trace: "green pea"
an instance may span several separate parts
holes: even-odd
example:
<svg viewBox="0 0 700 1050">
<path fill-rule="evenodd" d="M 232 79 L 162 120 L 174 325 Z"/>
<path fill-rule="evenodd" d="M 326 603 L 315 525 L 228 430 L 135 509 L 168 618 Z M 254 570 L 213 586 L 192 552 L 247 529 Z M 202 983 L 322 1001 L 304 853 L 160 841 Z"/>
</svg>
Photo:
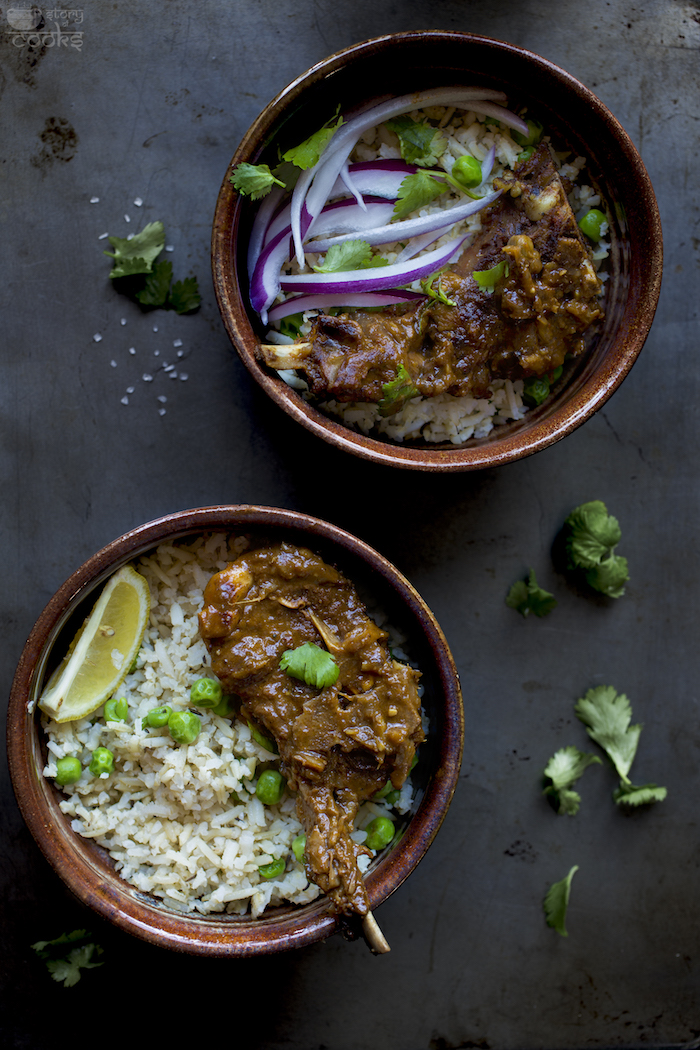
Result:
<svg viewBox="0 0 700 1050">
<path fill-rule="evenodd" d="M 603 230 L 603 225 L 608 223 L 604 214 L 597 209 L 591 209 L 581 218 L 578 224 L 583 233 L 590 239 L 596 243 L 600 240 Z"/>
<path fill-rule="evenodd" d="M 397 789 L 392 789 L 386 794 L 385 799 L 386 803 L 392 806 L 398 801 L 401 792 Z"/>
<path fill-rule="evenodd" d="M 57 760 L 56 766 L 57 770 L 55 778 L 55 783 L 61 786 L 74 783 L 80 778 L 82 771 L 82 766 L 79 760 L 71 755 Z"/>
<path fill-rule="evenodd" d="M 192 712 L 186 711 L 174 711 L 169 715 L 167 723 L 170 734 L 177 744 L 190 744 L 195 741 L 199 734 L 201 729 L 201 722 L 198 716 Z"/>
<path fill-rule="evenodd" d="M 528 146 L 522 151 L 517 155 L 516 162 L 523 162 L 531 158 L 535 151 L 535 146 Z"/>
<path fill-rule="evenodd" d="M 548 396 L 550 392 L 550 383 L 547 376 L 533 376 L 526 379 L 524 383 L 523 394 L 523 400 L 528 404 L 534 407 L 540 405 Z"/>
<path fill-rule="evenodd" d="M 170 716 L 172 712 L 172 708 L 166 704 L 149 710 L 144 721 L 150 727 L 155 728 L 159 728 L 167 725 Z"/>
<path fill-rule="evenodd" d="M 304 858 L 306 843 L 306 834 L 302 834 L 293 839 L 291 846 L 294 856 L 298 862 L 302 863 Z"/>
<path fill-rule="evenodd" d="M 106 748 L 102 747 L 98 747 L 92 754 L 91 761 L 88 768 L 90 772 L 93 776 L 100 776 L 105 773 L 111 773 L 114 765 L 114 757 L 112 752 Z"/>
<path fill-rule="evenodd" d="M 235 708 L 230 697 L 222 694 L 222 699 L 216 706 L 211 709 L 213 713 L 221 717 L 230 717 L 235 712 Z"/>
<path fill-rule="evenodd" d="M 116 699 L 112 698 L 105 703 L 104 708 L 104 715 L 105 721 L 126 722 L 128 717 L 128 706 L 127 702 L 124 698 Z"/>
<path fill-rule="evenodd" d="M 258 870 L 263 878 L 268 879 L 273 879 L 278 877 L 284 873 L 286 865 L 286 862 L 284 858 L 278 858 L 270 863 L 260 866 Z"/>
<path fill-rule="evenodd" d="M 456 160 L 451 173 L 453 178 L 461 185 L 467 188 L 479 186 L 482 181 L 482 168 L 480 162 L 474 157 L 468 154 L 464 154 Z"/>
<path fill-rule="evenodd" d="M 205 708 L 214 708 L 222 701 L 223 695 L 222 685 L 217 680 L 207 677 L 203 677 L 194 682 L 190 691 L 190 703 L 194 706 Z"/>
<path fill-rule="evenodd" d="M 277 749 L 274 743 L 266 737 L 248 720 L 247 724 L 254 740 L 262 747 L 272 754 L 277 754 Z"/>
<path fill-rule="evenodd" d="M 395 831 L 394 823 L 388 817 L 375 817 L 366 828 L 367 836 L 364 844 L 369 848 L 376 851 L 382 849 L 390 843 L 394 837 Z"/>
<path fill-rule="evenodd" d="M 260 774 L 256 787 L 255 793 L 259 800 L 266 805 L 273 805 L 279 802 L 284 792 L 286 786 L 286 782 L 279 772 L 275 770 L 266 770 Z"/>
<path fill-rule="evenodd" d="M 529 119 L 526 122 L 528 129 L 528 134 L 526 135 L 516 130 L 511 131 L 512 137 L 516 143 L 525 147 L 537 144 L 541 138 L 543 130 L 543 126 L 540 122 Z"/>
</svg>

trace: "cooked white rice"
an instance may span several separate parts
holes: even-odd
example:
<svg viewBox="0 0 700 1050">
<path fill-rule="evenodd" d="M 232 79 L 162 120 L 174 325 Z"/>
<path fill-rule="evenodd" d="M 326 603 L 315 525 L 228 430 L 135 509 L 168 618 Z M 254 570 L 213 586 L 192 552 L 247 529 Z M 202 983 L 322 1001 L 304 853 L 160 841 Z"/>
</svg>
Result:
<svg viewBox="0 0 700 1050">
<path fill-rule="evenodd" d="M 254 793 L 260 771 L 276 766 L 279 760 L 254 741 L 247 725 L 198 708 L 203 728 L 194 743 L 183 747 L 174 742 L 167 729 L 143 727 L 148 710 L 167 704 L 175 710 L 187 710 L 191 683 L 211 672 L 207 650 L 198 633 L 198 614 L 208 578 L 246 550 L 247 540 L 218 534 L 186 544 L 164 544 L 134 566 L 148 581 L 151 594 L 150 618 L 135 668 L 116 695 L 128 701 L 129 721 L 105 723 L 102 708 L 86 719 L 60 724 L 43 717 L 49 757 L 43 775 L 54 778 L 58 758 L 77 756 L 84 768 L 79 781 L 63 787 L 62 811 L 70 817 L 73 830 L 107 849 L 122 877 L 139 890 L 154 895 L 175 910 L 205 914 L 220 912 L 258 916 L 268 904 L 309 902 L 321 893 L 291 852 L 292 840 L 303 831 L 295 813 L 295 797 L 287 791 L 278 805 L 264 806 Z M 114 772 L 94 778 L 87 768 L 96 747 L 106 747 L 114 754 Z M 375 815 L 391 813 L 383 803 L 368 803 L 360 811 L 355 837 L 364 841 L 364 828 Z M 271 881 L 261 876 L 260 867 L 282 857 L 286 859 L 285 873 Z M 407 782 L 394 808 L 404 814 L 411 808 L 412 790 Z"/>
<path fill-rule="evenodd" d="M 390 417 L 382 418 L 376 404 L 330 400 L 319 403 L 320 410 L 339 418 L 350 428 L 400 441 L 421 441 L 460 445 L 472 438 L 485 438 L 497 426 L 524 418 L 529 408 L 522 400 L 523 381 L 497 380 L 489 388 L 488 397 L 440 395 L 430 398 L 419 395 Z M 482 162 L 493 144 L 496 152 L 494 168 L 483 187 L 485 193 L 493 190 L 493 180 L 514 166 L 523 147 L 514 141 L 508 128 L 497 126 L 492 118 L 437 105 L 409 114 L 416 121 L 427 119 L 442 129 L 448 146 L 438 163 L 449 173 L 458 158 L 468 152 Z M 583 157 L 572 158 L 569 152 L 554 154 L 562 175 L 575 185 L 569 198 L 577 220 L 591 208 L 601 206 L 601 198 L 592 186 L 577 183 L 586 163 Z M 350 161 L 369 161 L 377 159 L 401 159 L 398 136 L 383 124 L 366 132 L 356 146 Z M 431 251 L 457 235 L 468 233 L 467 248 L 482 229 L 481 215 L 477 213 L 457 224 L 423 251 Z M 412 214 L 420 216 L 443 210 L 464 199 L 454 190 L 449 190 L 427 206 Z M 306 397 L 307 385 L 294 371 L 284 370 L 277 374 Z M 610 244 L 602 238 L 592 253 L 596 268 L 608 257 Z M 395 261 L 402 246 L 390 245 L 380 248 L 380 254 L 391 263 Z M 300 334 L 307 336 L 318 310 L 305 312 Z M 292 343 L 290 338 L 273 329 L 266 335 L 269 342 Z M 285 270 L 288 274 L 300 272 L 294 259 Z M 422 291 L 420 280 L 410 286 L 417 291 Z M 319 257 L 309 255 L 309 264 L 314 265 Z M 277 301 L 287 298 L 282 292 Z"/>
</svg>

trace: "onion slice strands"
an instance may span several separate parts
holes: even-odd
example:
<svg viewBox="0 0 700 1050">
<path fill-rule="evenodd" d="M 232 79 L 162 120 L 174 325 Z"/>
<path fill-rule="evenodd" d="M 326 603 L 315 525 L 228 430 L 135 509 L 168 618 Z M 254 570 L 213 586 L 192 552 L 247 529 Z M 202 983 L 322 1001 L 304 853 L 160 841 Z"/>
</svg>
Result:
<svg viewBox="0 0 700 1050">
<path fill-rule="evenodd" d="M 442 88 L 405 95 L 374 106 L 349 120 L 337 129 L 316 165 L 301 174 L 293 191 L 291 221 L 294 249 L 299 267 L 305 267 L 303 244 L 304 237 L 311 232 L 314 220 L 324 206 L 334 185 L 359 137 L 365 131 L 391 118 L 414 110 L 436 105 L 451 105 L 457 108 L 466 108 L 491 116 L 527 135 L 528 131 L 526 122 L 497 103 L 507 100 L 502 92 L 476 88 Z"/>
<path fill-rule="evenodd" d="M 361 308 L 388 306 L 425 298 L 423 294 L 405 289 L 388 289 L 380 292 L 363 292 L 303 294 L 291 297 L 271 308 L 268 314 L 270 322 L 278 321 L 287 316 L 309 310 L 323 310 L 337 306 Z"/>
<path fill-rule="evenodd" d="M 282 276 L 280 282 L 281 289 L 298 292 L 338 292 L 342 294 L 358 291 L 381 291 L 400 285 L 408 285 L 417 280 L 422 279 L 452 261 L 469 235 L 465 234 L 454 239 L 415 260 L 410 260 L 406 263 L 400 264 L 395 263 L 385 267 L 343 271 L 336 273 L 319 273 Z"/>
<path fill-rule="evenodd" d="M 392 243 L 453 226 L 464 219 L 476 213 L 495 201 L 502 194 L 500 190 L 486 195 L 482 198 L 436 211 L 413 219 L 409 219 L 362 231 L 362 239 L 371 245 L 378 245 Z M 306 242 L 305 252 L 325 252 L 334 244 L 341 243 L 353 237 L 352 232 L 333 236 L 321 240 Z"/>
</svg>

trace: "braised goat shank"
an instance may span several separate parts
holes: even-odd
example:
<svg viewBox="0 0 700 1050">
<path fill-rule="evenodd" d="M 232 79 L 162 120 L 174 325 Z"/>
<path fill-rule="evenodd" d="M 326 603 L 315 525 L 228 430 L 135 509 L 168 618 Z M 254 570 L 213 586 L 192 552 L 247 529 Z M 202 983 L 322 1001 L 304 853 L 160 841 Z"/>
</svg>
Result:
<svg viewBox="0 0 700 1050">
<path fill-rule="evenodd" d="M 428 397 L 440 394 L 485 396 L 492 381 L 546 375 L 561 366 L 567 356 L 576 357 L 585 352 L 584 333 L 602 314 L 599 299 L 602 285 L 592 264 L 589 249 L 579 229 L 548 145 L 543 142 L 530 157 L 493 182 L 503 195 L 483 213 L 481 231 L 455 264 L 441 276 L 439 288 L 446 302 L 431 298 L 408 306 L 391 306 L 379 313 L 360 309 L 349 313 L 318 315 L 296 363 L 293 347 L 282 348 L 289 358 L 276 367 L 298 367 L 315 397 L 347 401 L 378 402 L 385 397 L 384 385 L 394 381 L 402 368 L 417 393 Z M 488 270 L 502 262 L 506 264 L 492 291 L 482 289 L 471 273 Z"/>
<path fill-rule="evenodd" d="M 350 839 L 359 805 L 378 791 L 389 780 L 399 788 L 408 775 L 417 745 L 423 740 L 417 684 L 420 673 L 390 657 L 386 633 L 370 619 L 352 584 L 338 571 L 309 550 L 282 543 L 245 554 L 209 580 L 200 617 L 200 631 L 211 656 L 213 670 L 226 692 L 240 697 L 240 718 L 251 720 L 276 740 L 281 768 L 290 788 L 297 792 L 297 811 L 306 833 L 307 872 L 342 913 L 366 915 L 370 905 L 357 860 L 367 850 Z M 283 652 L 311 642 L 330 651 L 340 669 L 336 684 L 319 690 L 279 669 Z"/>
</svg>

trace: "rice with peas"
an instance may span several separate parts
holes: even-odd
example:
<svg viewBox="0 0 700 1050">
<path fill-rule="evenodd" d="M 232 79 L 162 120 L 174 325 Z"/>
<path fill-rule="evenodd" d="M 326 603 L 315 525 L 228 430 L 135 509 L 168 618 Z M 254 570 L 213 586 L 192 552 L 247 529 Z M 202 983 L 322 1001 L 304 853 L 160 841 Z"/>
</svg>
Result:
<svg viewBox="0 0 700 1050">
<path fill-rule="evenodd" d="M 186 544 L 164 544 L 134 565 L 150 584 L 151 614 L 136 665 L 116 694 L 128 700 L 128 722 L 105 722 L 102 708 L 87 718 L 60 724 L 43 716 L 48 753 L 44 776 L 55 778 L 57 759 L 75 755 L 84 767 L 78 782 L 62 787 L 61 811 L 69 817 L 74 831 L 107 849 L 122 877 L 140 891 L 150 893 L 177 911 L 202 914 L 221 913 L 260 915 L 266 906 L 285 903 L 304 904 L 321 894 L 292 852 L 292 842 L 303 830 L 296 816 L 294 795 L 287 791 L 278 805 L 263 805 L 254 792 L 260 771 L 278 766 L 278 759 L 253 739 L 248 725 L 198 708 L 202 730 L 192 745 L 177 745 L 166 727 L 155 729 L 143 724 L 148 710 L 164 705 L 187 711 L 191 683 L 211 673 L 209 657 L 198 630 L 198 616 L 208 578 L 240 555 L 248 546 L 247 538 L 218 534 Z M 114 772 L 95 777 L 87 769 L 91 754 L 98 747 L 107 747 L 114 755 Z M 391 813 L 384 803 L 368 802 L 360 810 L 355 838 L 364 841 L 366 825 L 376 816 Z M 284 857 L 286 870 L 276 879 L 265 879 L 259 867 Z M 394 808 L 403 814 L 411 808 L 412 790 L 407 782 Z"/>
<path fill-rule="evenodd" d="M 494 380 L 486 397 L 454 396 L 446 393 L 431 397 L 418 396 L 389 417 L 382 417 L 376 404 L 327 400 L 317 405 L 321 410 L 340 419 L 346 425 L 367 434 L 373 433 L 398 442 L 419 439 L 432 443 L 462 444 L 472 438 L 485 438 L 499 425 L 523 419 L 529 409 L 523 400 L 524 380 Z M 493 191 L 493 180 L 515 166 L 523 147 L 516 143 L 507 127 L 498 125 L 492 118 L 443 106 L 435 106 L 413 112 L 410 116 L 417 121 L 427 120 L 433 126 L 441 129 L 446 141 L 446 148 L 435 170 L 442 168 L 450 173 L 458 157 L 468 153 L 481 162 L 485 159 L 491 147 L 495 147 L 495 162 L 492 172 L 479 190 L 483 194 Z M 585 158 L 554 151 L 554 157 L 562 177 L 574 185 L 568 197 L 577 220 L 589 209 L 605 207 L 595 188 L 579 181 L 586 164 Z M 354 162 L 401 158 L 398 136 L 384 124 L 364 132 L 350 159 Z M 476 213 L 455 225 L 424 251 L 432 250 L 456 236 L 468 234 L 465 250 L 482 230 L 482 213 Z M 447 192 L 412 215 L 422 216 L 451 207 L 464 198 L 450 186 Z M 592 251 L 593 264 L 597 270 L 608 256 L 610 245 L 604 235 Z M 288 384 L 308 396 L 306 382 L 293 371 L 285 370 L 278 373 Z M 380 253 L 390 264 L 396 261 L 403 245 L 395 244 L 380 249 Z M 309 335 L 313 319 L 319 311 L 304 312 L 300 333 L 303 338 Z M 265 337 L 272 343 L 292 343 L 293 339 L 273 329 Z M 284 271 L 289 274 L 300 272 L 294 259 Z M 313 267 L 321 257 L 308 254 L 308 264 Z M 423 290 L 419 280 L 408 287 L 419 292 Z M 286 298 L 282 292 L 277 301 Z M 598 272 L 603 282 L 606 275 Z"/>
</svg>

